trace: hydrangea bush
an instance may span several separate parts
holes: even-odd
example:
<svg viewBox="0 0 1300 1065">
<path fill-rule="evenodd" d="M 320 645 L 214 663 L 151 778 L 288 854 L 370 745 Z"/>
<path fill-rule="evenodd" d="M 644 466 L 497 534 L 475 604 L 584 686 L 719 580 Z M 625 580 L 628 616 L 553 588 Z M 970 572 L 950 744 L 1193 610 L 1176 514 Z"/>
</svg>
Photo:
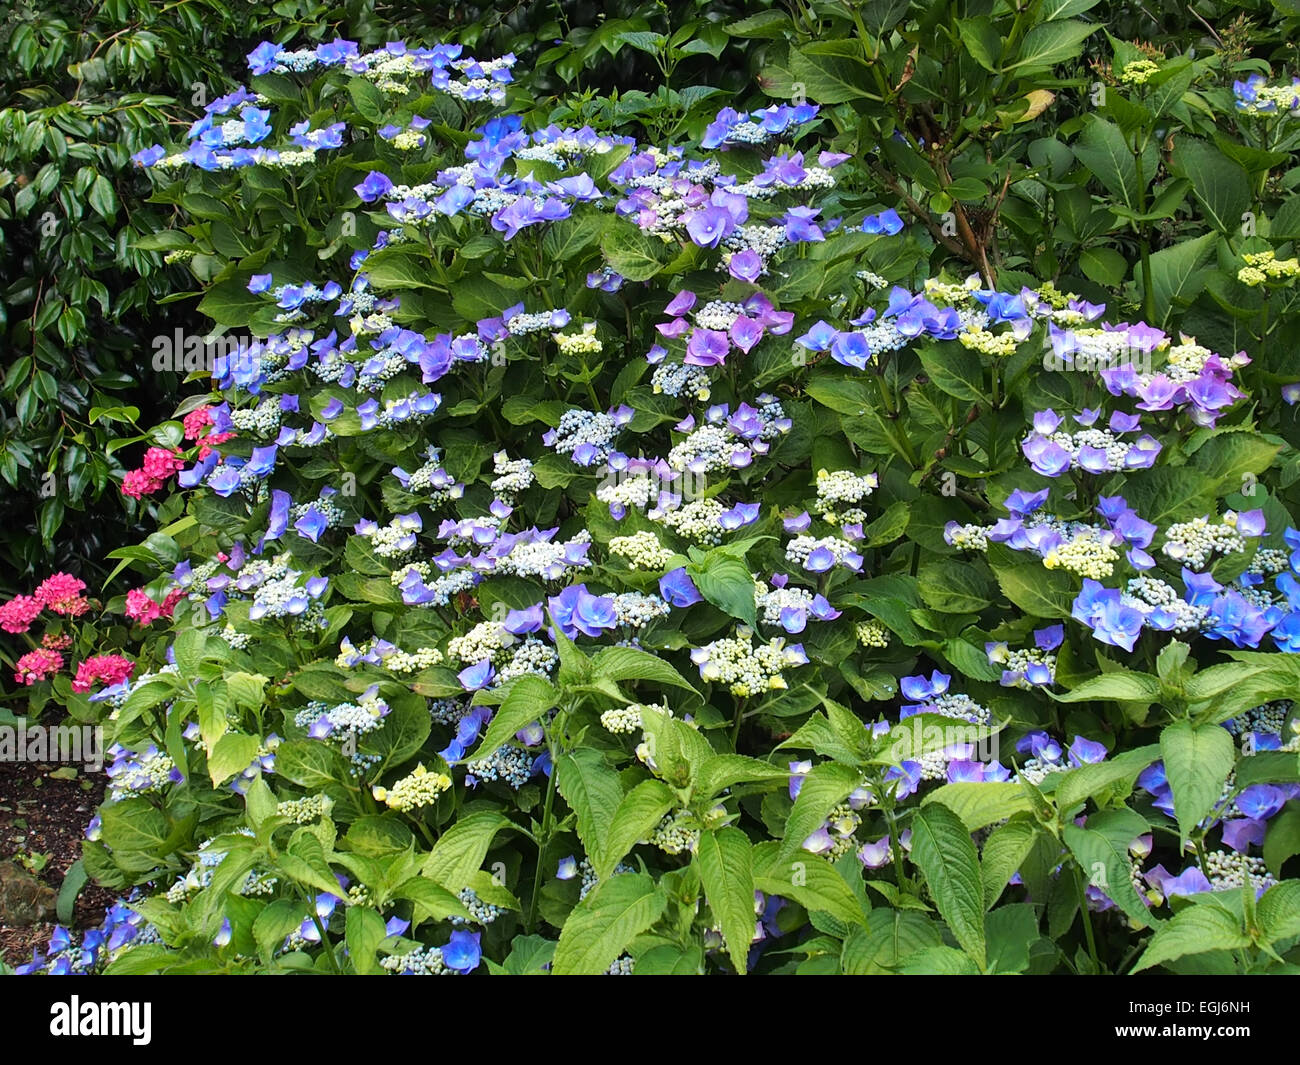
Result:
<svg viewBox="0 0 1300 1065">
<path fill-rule="evenodd" d="M 1300 746 L 1292 700 L 1300 679 L 1300 538 L 1294 518 L 1293 384 L 1280 351 L 1212 347 L 1043 281 L 1011 287 L 928 267 L 935 242 L 842 140 L 816 96 L 745 110 L 709 103 L 672 139 L 509 112 L 515 57 L 473 58 L 457 46 L 392 44 L 371 52 L 342 40 L 300 49 L 265 43 L 250 53 L 248 87 L 214 101 L 184 140 L 135 157 L 192 220 L 177 235 L 210 279 L 199 307 L 238 344 L 217 360 L 210 384 L 160 427 L 122 491 L 157 501 L 158 531 L 116 555 L 140 585 L 105 607 L 126 620 L 78 633 L 79 666 L 35 632 L 43 611 L 78 616 L 84 588 L 63 573 L 0 609 L 5 629 L 33 640 L 18 676 L 110 731 L 110 791 L 86 834 L 85 870 L 124 899 L 83 942 L 62 934 L 30 971 L 496 973 L 1288 971 L 1300 936 L 1300 884 L 1283 867 L 1300 849 Z M 1296 271 L 1264 218 L 1251 246 L 1222 244 L 1244 288 L 1288 285 Z M 1236 87 L 1242 122 L 1295 103 L 1287 91 L 1248 80 Z"/>
</svg>

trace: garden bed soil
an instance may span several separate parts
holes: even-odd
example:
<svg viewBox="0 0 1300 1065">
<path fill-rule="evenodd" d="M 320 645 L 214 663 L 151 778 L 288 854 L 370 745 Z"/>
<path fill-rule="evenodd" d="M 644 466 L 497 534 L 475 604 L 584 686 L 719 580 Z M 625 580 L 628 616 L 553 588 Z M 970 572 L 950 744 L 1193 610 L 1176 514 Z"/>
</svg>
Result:
<svg viewBox="0 0 1300 1065">
<path fill-rule="evenodd" d="M 48 915 L 35 923 L 8 923 L 0 915 L 0 958 L 11 967 L 27 963 L 36 949 L 45 949 L 56 923 L 52 905 L 69 867 L 80 857 L 84 831 L 103 795 L 104 776 L 79 770 L 75 778 L 63 779 L 50 775 L 61 768 L 58 764 L 0 761 L 0 868 L 6 865 L 25 881 L 27 869 L 19 857 L 49 855 L 35 876 L 51 893 L 41 892 L 50 905 Z M 71 927 L 76 931 L 98 926 L 115 897 L 112 892 L 87 882 L 77 898 Z"/>
</svg>

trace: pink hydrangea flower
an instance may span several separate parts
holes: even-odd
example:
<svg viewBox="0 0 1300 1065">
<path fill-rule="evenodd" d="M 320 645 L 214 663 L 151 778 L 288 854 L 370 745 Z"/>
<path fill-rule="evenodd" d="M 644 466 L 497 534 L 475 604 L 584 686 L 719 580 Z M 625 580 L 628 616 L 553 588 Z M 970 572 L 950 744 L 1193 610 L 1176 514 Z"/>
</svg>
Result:
<svg viewBox="0 0 1300 1065">
<path fill-rule="evenodd" d="M 80 664 L 72 684 L 72 691 L 80 693 L 88 692 L 96 681 L 103 681 L 112 686 L 129 679 L 135 665 L 121 655 L 111 654 L 90 657 Z"/>
<path fill-rule="evenodd" d="M 145 626 L 162 617 L 171 619 L 175 605 L 184 593 L 178 588 L 171 589 L 161 604 L 151 598 L 143 588 L 129 590 L 126 597 L 126 614 L 140 625 Z"/>
<path fill-rule="evenodd" d="M 0 606 L 0 628 L 7 632 L 16 634 L 27 632 L 43 608 L 42 602 L 31 596 L 19 595 Z"/>
<path fill-rule="evenodd" d="M 213 419 L 210 406 L 202 406 L 188 413 L 183 420 L 184 436 L 186 440 L 197 441 L 203 436 L 206 429 L 213 424 Z"/>
<path fill-rule="evenodd" d="M 85 583 L 72 575 L 60 572 L 50 576 L 38 586 L 34 594 L 36 599 L 56 613 L 71 616 L 79 616 L 89 608 L 89 604 L 82 594 L 86 587 Z"/>
<path fill-rule="evenodd" d="M 51 675 L 57 672 L 63 667 L 64 657 L 57 651 L 42 648 L 28 652 L 17 661 L 15 671 L 15 680 L 19 683 L 29 686 L 37 682 L 46 680 Z"/>
<path fill-rule="evenodd" d="M 124 478 L 121 490 L 124 495 L 139 499 L 164 487 L 166 480 L 185 467 L 185 462 L 179 451 L 160 447 L 152 447 L 146 452 L 141 469 L 128 472 Z"/>
</svg>

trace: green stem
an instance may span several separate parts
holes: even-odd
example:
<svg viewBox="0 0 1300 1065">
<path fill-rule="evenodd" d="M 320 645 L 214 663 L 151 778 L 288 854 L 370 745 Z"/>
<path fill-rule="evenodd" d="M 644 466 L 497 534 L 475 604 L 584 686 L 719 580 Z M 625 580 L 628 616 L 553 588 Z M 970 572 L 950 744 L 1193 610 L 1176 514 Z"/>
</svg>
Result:
<svg viewBox="0 0 1300 1065">
<path fill-rule="evenodd" d="M 1094 966 L 1095 971 L 1100 972 L 1101 968 L 1098 956 L 1095 935 L 1090 912 L 1088 908 L 1087 899 L 1080 868 L 1076 864 L 1073 869 L 1076 888 L 1079 900 L 1089 954 Z"/>
<path fill-rule="evenodd" d="M 537 841 L 538 854 L 528 912 L 526 927 L 530 934 L 535 932 L 539 898 L 543 873 L 543 862 L 551 831 L 553 816 L 553 805 L 558 775 L 558 767 L 554 761 L 554 753 L 552 747 L 552 765 L 545 799 L 540 834 Z"/>
</svg>

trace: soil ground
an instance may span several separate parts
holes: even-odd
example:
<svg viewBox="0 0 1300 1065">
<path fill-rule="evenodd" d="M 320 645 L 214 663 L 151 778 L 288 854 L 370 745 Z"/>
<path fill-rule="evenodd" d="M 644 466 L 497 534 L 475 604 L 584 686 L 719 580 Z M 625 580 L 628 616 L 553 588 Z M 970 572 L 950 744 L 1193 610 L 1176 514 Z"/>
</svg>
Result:
<svg viewBox="0 0 1300 1065">
<path fill-rule="evenodd" d="M 51 775 L 65 765 L 22 762 L 0 762 L 0 862 L 11 861 L 28 868 L 48 856 L 35 875 L 57 894 L 68 868 L 80 857 L 83 833 L 104 793 L 104 776 L 77 770 L 76 778 L 62 779 Z M 52 912 L 47 921 L 20 927 L 0 924 L 0 958 L 11 967 L 28 962 L 35 949 L 45 949 L 56 922 Z M 98 926 L 115 895 L 88 882 L 77 897 L 72 928 L 77 931 Z"/>
</svg>

